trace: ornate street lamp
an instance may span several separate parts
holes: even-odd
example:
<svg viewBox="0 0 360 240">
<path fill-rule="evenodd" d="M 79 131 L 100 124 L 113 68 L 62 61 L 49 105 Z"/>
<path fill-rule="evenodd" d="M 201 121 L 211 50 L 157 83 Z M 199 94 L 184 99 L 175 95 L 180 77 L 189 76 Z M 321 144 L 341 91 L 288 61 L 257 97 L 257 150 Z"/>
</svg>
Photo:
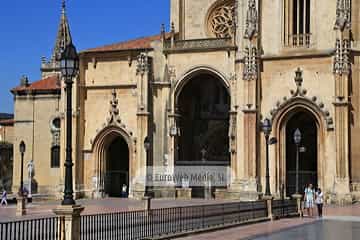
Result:
<svg viewBox="0 0 360 240">
<path fill-rule="evenodd" d="M 262 130 L 264 134 L 266 142 L 266 181 L 265 196 L 271 196 L 270 186 L 270 182 L 269 163 L 269 138 L 272 128 L 271 121 L 267 118 L 263 120 L 262 126 Z"/>
<path fill-rule="evenodd" d="M 20 181 L 19 198 L 17 201 L 17 206 L 16 215 L 18 216 L 22 216 L 26 214 L 26 210 L 24 194 L 23 177 L 23 168 L 24 158 L 24 154 L 26 150 L 26 146 L 24 142 L 25 141 L 21 141 L 19 146 L 19 150 L 21 155 L 21 164 Z"/>
<path fill-rule="evenodd" d="M 144 148 L 146 152 L 146 169 L 149 165 L 149 153 L 151 145 L 150 139 L 147 135 L 144 140 Z M 144 184 L 146 184 L 145 189 L 145 196 L 148 196 L 149 193 L 147 183 Z M 146 171 L 148 171 L 147 168 Z"/>
<path fill-rule="evenodd" d="M 24 197 L 24 193 L 23 188 L 24 190 L 23 183 L 23 168 L 24 158 L 24 154 L 26 150 L 26 146 L 24 142 L 25 141 L 21 141 L 19 147 L 19 148 L 21 155 L 21 171 L 20 175 L 21 173 L 20 180 L 20 188 L 19 192 L 20 196 Z"/>
<path fill-rule="evenodd" d="M 73 79 L 78 72 L 79 66 L 79 58 L 75 46 L 70 42 L 65 48 L 62 53 L 60 58 L 61 64 L 61 73 L 65 80 L 66 88 L 66 104 L 67 102 L 66 111 L 66 158 L 64 166 L 65 166 L 65 181 L 64 198 L 61 205 L 75 205 L 75 201 L 73 197 L 73 182 L 72 169 L 73 165 L 72 158 L 72 89 Z"/>
<path fill-rule="evenodd" d="M 299 148 L 301 141 L 301 137 L 302 139 L 301 133 L 299 129 L 296 129 L 294 133 L 294 142 L 296 145 L 296 194 L 299 194 L 299 188 L 298 190 L 299 184 Z"/>
</svg>

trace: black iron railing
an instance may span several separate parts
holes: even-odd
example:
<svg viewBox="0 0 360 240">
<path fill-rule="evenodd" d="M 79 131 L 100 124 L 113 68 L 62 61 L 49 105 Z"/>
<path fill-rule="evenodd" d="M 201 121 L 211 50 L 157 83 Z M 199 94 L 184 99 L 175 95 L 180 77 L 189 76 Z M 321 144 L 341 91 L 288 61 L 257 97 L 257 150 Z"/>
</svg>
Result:
<svg viewBox="0 0 360 240">
<path fill-rule="evenodd" d="M 51 218 L 46 218 L 26 220 L 7 222 L 0 222 L 0 240 L 61 240 L 62 231 L 60 229 L 62 225 L 61 222 L 61 218 L 57 217 L 49 217 Z"/>
<path fill-rule="evenodd" d="M 256 202 L 243 202 L 207 205 L 182 207 L 170 208 L 156 209 L 148 211 L 139 211 L 125 212 L 91 215 L 85 215 L 81 217 L 81 240 L 104 239 L 108 240 L 115 239 L 143 239 L 189 232 L 195 230 L 209 229 L 214 227 L 231 225 L 257 219 L 266 219 L 268 215 L 266 201 L 258 201 Z"/>
<path fill-rule="evenodd" d="M 296 199 L 281 199 L 279 200 L 273 200 L 272 203 L 272 213 L 274 217 L 280 218 L 284 217 L 288 217 L 297 213 L 297 203 Z"/>
</svg>

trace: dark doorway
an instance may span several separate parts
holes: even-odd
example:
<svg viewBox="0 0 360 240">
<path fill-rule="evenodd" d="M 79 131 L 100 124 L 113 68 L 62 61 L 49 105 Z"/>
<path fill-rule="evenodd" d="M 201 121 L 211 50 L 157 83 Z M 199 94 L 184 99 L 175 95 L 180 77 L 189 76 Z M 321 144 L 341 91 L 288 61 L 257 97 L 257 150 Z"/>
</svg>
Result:
<svg viewBox="0 0 360 240">
<path fill-rule="evenodd" d="M 189 81 L 182 90 L 178 98 L 178 109 L 180 116 L 179 122 L 181 133 L 178 139 L 178 157 L 176 161 L 176 165 L 187 166 L 230 166 L 229 141 L 229 121 L 230 99 L 229 93 L 222 83 L 220 79 L 209 74 L 200 74 Z M 192 197 L 204 197 L 204 187 L 198 186 L 189 186 L 193 188 Z"/>
<path fill-rule="evenodd" d="M 304 149 L 299 154 L 299 193 L 303 193 L 306 185 L 312 183 L 316 188 L 317 184 L 317 169 L 318 147 L 318 136 L 316 120 L 312 114 L 304 110 L 305 111 L 300 111 L 293 115 L 286 125 L 286 155 L 287 187 L 287 195 L 290 196 L 295 193 L 296 185 L 296 145 L 294 142 L 294 133 L 298 127 L 301 133 L 301 142 L 299 146 Z"/>
<path fill-rule="evenodd" d="M 118 137 L 110 144 L 107 151 L 106 162 L 105 190 L 106 194 L 110 197 L 121 197 L 122 187 L 125 183 L 127 187 L 127 194 L 129 189 L 129 151 L 128 146 L 126 142 L 122 137 Z"/>
</svg>

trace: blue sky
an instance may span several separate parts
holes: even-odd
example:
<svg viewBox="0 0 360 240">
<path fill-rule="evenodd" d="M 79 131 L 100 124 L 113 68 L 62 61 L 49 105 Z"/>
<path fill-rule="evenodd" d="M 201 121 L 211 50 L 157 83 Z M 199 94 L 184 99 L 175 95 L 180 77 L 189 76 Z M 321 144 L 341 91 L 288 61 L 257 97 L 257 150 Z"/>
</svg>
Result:
<svg viewBox="0 0 360 240">
<path fill-rule="evenodd" d="M 0 15 L 0 112 L 13 112 L 13 97 L 9 90 L 19 84 L 20 77 L 25 74 L 32 81 L 40 80 L 40 64 L 41 56 L 50 57 L 55 40 L 61 12 L 61 0 L 16 0 L 6 1 L 1 1 Z M 170 0 L 133 0 L 129 1 L 123 0 L 67 0 L 67 12 L 74 44 L 80 50 L 153 34 L 159 34 L 161 23 L 169 24 Z"/>
</svg>

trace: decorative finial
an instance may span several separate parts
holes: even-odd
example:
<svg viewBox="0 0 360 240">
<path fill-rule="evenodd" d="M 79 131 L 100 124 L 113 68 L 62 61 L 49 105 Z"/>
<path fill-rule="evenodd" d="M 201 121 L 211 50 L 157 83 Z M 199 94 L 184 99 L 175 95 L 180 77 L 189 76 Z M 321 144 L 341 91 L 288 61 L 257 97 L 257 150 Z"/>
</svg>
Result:
<svg viewBox="0 0 360 240">
<path fill-rule="evenodd" d="M 173 21 L 171 24 L 171 33 L 175 33 L 175 26 Z"/>
<path fill-rule="evenodd" d="M 29 80 L 27 76 L 26 75 L 22 75 L 22 76 L 20 80 L 20 85 L 24 87 L 30 86 L 29 85 Z"/>
<path fill-rule="evenodd" d="M 165 24 L 161 24 L 161 34 L 165 34 Z"/>
<path fill-rule="evenodd" d="M 301 69 L 299 68 L 298 68 L 295 73 L 295 81 L 297 86 L 300 87 L 302 86 L 303 79 L 302 75 L 303 73 Z"/>
<path fill-rule="evenodd" d="M 65 13 L 66 7 L 66 1 L 64 0 L 62 0 L 62 13 Z"/>
</svg>

